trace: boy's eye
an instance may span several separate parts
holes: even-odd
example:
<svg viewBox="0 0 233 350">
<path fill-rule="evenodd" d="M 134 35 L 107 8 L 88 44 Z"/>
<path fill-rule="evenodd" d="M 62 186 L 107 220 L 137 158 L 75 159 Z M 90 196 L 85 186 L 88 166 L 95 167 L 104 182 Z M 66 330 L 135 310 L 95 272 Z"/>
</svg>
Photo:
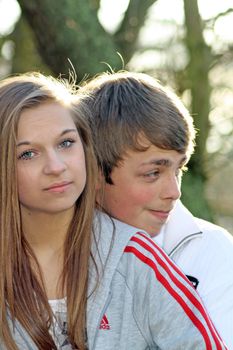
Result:
<svg viewBox="0 0 233 350">
<path fill-rule="evenodd" d="M 26 160 L 30 160 L 31 159 L 35 156 L 35 152 L 31 150 L 27 150 L 29 151 L 25 151 L 21 153 L 18 157 L 18 159 Z"/>
<path fill-rule="evenodd" d="M 70 148 L 75 141 L 70 139 L 68 139 L 63 141 L 59 144 L 59 148 Z"/>
<path fill-rule="evenodd" d="M 158 176 L 159 175 L 159 171 L 155 170 L 157 171 L 152 171 L 145 174 L 144 175 L 145 177 L 150 178 L 154 178 Z"/>
</svg>

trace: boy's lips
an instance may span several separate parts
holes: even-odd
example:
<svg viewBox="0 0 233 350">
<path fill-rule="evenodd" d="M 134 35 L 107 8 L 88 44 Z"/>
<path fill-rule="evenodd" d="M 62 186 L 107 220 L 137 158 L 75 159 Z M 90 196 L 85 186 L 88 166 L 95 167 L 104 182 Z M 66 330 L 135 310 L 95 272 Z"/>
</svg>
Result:
<svg viewBox="0 0 233 350">
<path fill-rule="evenodd" d="M 150 210 L 150 213 L 154 216 L 160 219 L 165 220 L 167 219 L 171 212 L 171 208 L 170 210 Z"/>
</svg>

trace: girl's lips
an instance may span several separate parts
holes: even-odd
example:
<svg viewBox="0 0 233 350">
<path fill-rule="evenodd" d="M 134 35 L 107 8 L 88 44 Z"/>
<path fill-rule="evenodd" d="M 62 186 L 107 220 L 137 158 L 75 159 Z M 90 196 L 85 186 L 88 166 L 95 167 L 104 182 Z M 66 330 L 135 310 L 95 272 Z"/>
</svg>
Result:
<svg viewBox="0 0 233 350">
<path fill-rule="evenodd" d="M 72 182 L 63 182 L 61 183 L 56 183 L 52 185 L 45 189 L 45 191 L 50 192 L 58 193 L 62 193 L 66 191 L 68 189 Z"/>
</svg>

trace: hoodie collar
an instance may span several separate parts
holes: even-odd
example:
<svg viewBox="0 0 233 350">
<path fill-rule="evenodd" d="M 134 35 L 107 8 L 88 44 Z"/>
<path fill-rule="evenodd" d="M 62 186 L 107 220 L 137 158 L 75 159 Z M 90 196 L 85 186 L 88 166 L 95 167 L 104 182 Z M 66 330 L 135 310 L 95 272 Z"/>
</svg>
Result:
<svg viewBox="0 0 233 350">
<path fill-rule="evenodd" d="M 164 239 L 163 248 L 169 255 L 173 253 L 177 248 L 190 239 L 197 237 L 201 237 L 202 235 L 201 229 L 197 223 L 195 218 L 181 202 L 182 201 L 177 201 L 176 205 L 172 212 L 168 222 L 165 225 L 163 229 L 164 235 Z"/>
<path fill-rule="evenodd" d="M 89 281 L 89 295 L 87 307 L 87 323 L 89 343 L 89 347 L 93 348 L 96 333 L 102 319 L 104 311 L 108 302 L 109 298 L 111 298 L 111 284 L 115 274 L 117 267 L 124 252 L 124 250 L 131 238 L 133 236 L 139 231 L 143 231 L 111 218 L 109 216 L 97 211 L 94 223 L 94 233 L 95 239 L 92 246 L 92 252 L 96 263 L 98 267 L 98 273 L 97 275 L 96 270 L 92 263 L 90 264 Z M 99 281 L 97 285 L 95 284 Z"/>
</svg>

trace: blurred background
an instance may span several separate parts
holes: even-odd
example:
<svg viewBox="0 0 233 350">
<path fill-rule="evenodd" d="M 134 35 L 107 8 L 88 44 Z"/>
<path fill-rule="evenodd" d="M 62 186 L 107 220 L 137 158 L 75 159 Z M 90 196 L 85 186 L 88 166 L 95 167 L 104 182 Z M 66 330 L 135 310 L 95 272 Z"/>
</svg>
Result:
<svg viewBox="0 0 233 350">
<path fill-rule="evenodd" d="M 196 151 L 189 164 L 189 170 L 183 177 L 183 192 L 182 199 L 186 206 L 197 216 L 208 219 L 223 226 L 233 233 L 233 0 L 112 0 L 0 0 L 0 79 L 12 74 L 30 71 L 38 71 L 55 76 L 68 77 L 69 72 L 76 72 L 78 83 L 102 71 L 124 69 L 148 73 L 159 80 L 162 84 L 170 86 L 180 97 L 193 116 L 198 133 Z"/>
</svg>

